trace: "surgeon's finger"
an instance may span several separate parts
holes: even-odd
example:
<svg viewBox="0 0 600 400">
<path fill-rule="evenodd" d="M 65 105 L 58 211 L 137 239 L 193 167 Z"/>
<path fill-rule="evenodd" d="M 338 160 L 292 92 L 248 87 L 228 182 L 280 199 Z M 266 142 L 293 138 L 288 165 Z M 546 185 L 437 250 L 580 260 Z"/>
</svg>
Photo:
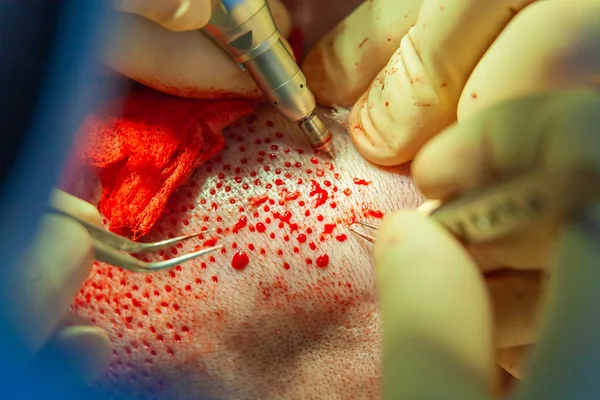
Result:
<svg viewBox="0 0 600 400">
<path fill-rule="evenodd" d="M 600 286 L 600 248 L 598 244 L 600 236 L 600 203 L 595 203 L 564 229 L 560 236 L 554 261 L 552 266 L 553 270 L 548 293 L 549 299 L 546 311 L 548 316 L 539 342 L 531 355 L 530 367 L 526 372 L 527 376 L 515 399 L 580 399 L 594 397 L 600 392 L 600 381 L 597 377 L 597 366 L 600 361 L 600 303 L 597 298 Z"/>
<path fill-rule="evenodd" d="M 197 30 L 203 28 L 208 22 L 211 16 L 212 10 L 212 0 L 113 0 L 114 6 L 118 10 L 139 15 L 144 17 L 172 31 L 180 31 Z"/>
<path fill-rule="evenodd" d="M 423 144 L 456 119 L 456 109 L 459 97 L 469 76 L 483 54 L 514 15 L 533 0 L 464 0 L 441 3 L 437 0 L 424 0 L 416 23 L 402 39 L 398 49 L 355 105 L 350 116 L 350 135 L 359 152 L 370 161 L 382 165 L 397 165 L 411 160 Z"/>
<path fill-rule="evenodd" d="M 399 212 L 386 218 L 378 232 L 375 256 L 377 279 L 383 326 L 383 399 L 449 399 L 484 399 L 494 389 L 496 369 L 493 356 L 491 309 L 483 280 L 478 270 L 460 244 L 430 219 L 413 213 Z"/>
<path fill-rule="evenodd" d="M 84 318 L 71 313 L 63 321 L 61 325 L 53 334 L 40 353 L 36 355 L 33 364 L 39 364 L 43 367 L 54 365 L 60 360 L 62 368 L 69 369 L 78 380 L 87 383 L 99 378 L 109 365 L 112 353 L 112 346 L 107 333 L 101 328 L 92 324 Z"/>
<path fill-rule="evenodd" d="M 54 190 L 51 195 L 50 203 L 58 210 L 74 215 L 83 220 L 101 226 L 102 224 L 102 218 L 97 208 L 91 204 L 68 193 L 61 190 Z"/>
<path fill-rule="evenodd" d="M 600 40 L 600 0 L 571 2 L 555 1 L 542 1 L 532 4 L 517 15 L 498 37 L 478 63 L 465 86 L 459 102 L 458 111 L 459 122 L 483 109 L 503 101 L 552 90 L 557 90 L 598 87 L 600 83 L 600 48 L 597 44 Z M 554 39 L 548 40 L 551 35 Z"/>
<path fill-rule="evenodd" d="M 530 344 L 537 340 L 540 315 L 540 305 L 544 297 L 545 279 L 540 272 L 519 272 L 506 270 L 484 275 L 490 296 L 494 321 L 494 339 L 496 348 L 503 348 L 520 346 Z"/>
<path fill-rule="evenodd" d="M 24 256 L 19 267 L 10 272 L 3 280 L 1 294 L 3 298 L 2 303 L 6 309 L 0 310 L 7 316 L 15 335 L 20 341 L 19 346 L 22 350 L 21 355 L 23 362 L 41 348 L 44 343 L 57 329 L 67 313 L 75 295 L 85 280 L 91 268 L 93 257 L 93 247 L 91 239 L 85 228 L 76 222 L 61 216 L 51 215 L 42 219 L 35 237 L 28 251 Z M 88 220 L 95 220 L 87 203 L 80 201 L 71 206 L 70 212 Z"/>
<path fill-rule="evenodd" d="M 572 184 L 583 177 L 575 171 L 569 178 L 569 172 L 584 168 L 600 174 L 600 138 L 596 128 L 600 123 L 600 93 L 592 90 L 574 90 L 540 94 L 496 105 L 482 111 L 449 128 L 425 146 L 413 163 L 412 170 L 415 180 L 425 195 L 431 198 L 445 199 L 492 183 L 499 179 L 507 178 L 533 170 L 552 172 L 563 171 L 567 182 Z M 495 242 L 469 247 L 475 258 L 497 266 L 511 266 L 521 268 L 537 268 L 548 264 L 556 235 L 556 221 L 551 218 L 522 232 Z M 585 183 L 557 200 L 567 203 L 577 200 L 584 192 L 599 186 Z M 558 179 L 551 184 L 560 185 L 564 181 Z"/>
<path fill-rule="evenodd" d="M 351 106 L 366 89 L 378 72 L 383 68 L 399 45 L 401 39 L 415 22 L 423 0 L 374 0 L 365 2 L 343 21 L 317 43 L 307 56 L 302 66 L 309 85 L 319 103 L 330 107 L 334 105 L 345 107 Z"/>
<path fill-rule="evenodd" d="M 115 71 L 152 88 L 166 93 L 183 97 L 212 99 L 235 96 L 240 97 L 260 98 L 261 94 L 249 75 L 240 68 L 227 53 L 200 31 L 173 32 L 143 17 L 126 13 L 114 12 L 110 29 L 106 30 L 108 37 L 106 41 L 107 45 L 101 55 L 102 63 Z M 283 5 L 277 0 L 269 0 L 277 25 L 284 37 L 289 33 L 291 24 L 290 17 Z"/>
<path fill-rule="evenodd" d="M 524 379 L 524 371 L 527 361 L 527 357 L 533 346 L 524 345 L 522 346 L 499 349 L 497 353 L 497 361 L 500 366 L 514 377 L 520 380 Z"/>
</svg>

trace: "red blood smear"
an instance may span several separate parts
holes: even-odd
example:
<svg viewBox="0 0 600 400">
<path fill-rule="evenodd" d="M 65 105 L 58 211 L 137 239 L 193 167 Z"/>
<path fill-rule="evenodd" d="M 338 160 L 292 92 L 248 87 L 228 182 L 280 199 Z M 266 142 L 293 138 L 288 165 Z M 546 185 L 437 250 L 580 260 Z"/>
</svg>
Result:
<svg viewBox="0 0 600 400">
<path fill-rule="evenodd" d="M 384 213 L 380 211 L 376 210 L 368 210 L 367 213 L 370 216 L 376 218 L 381 219 L 384 217 Z"/>
<path fill-rule="evenodd" d="M 321 187 L 319 183 L 314 180 L 311 180 L 312 189 L 309 193 L 310 197 L 316 196 L 316 198 L 313 204 L 313 208 L 317 208 L 322 205 L 327 201 L 328 197 L 328 192 Z"/>
<path fill-rule="evenodd" d="M 88 115 L 79 130 L 74 165 L 83 165 L 97 169 L 101 178 L 102 192 L 98 207 L 110 223 L 110 230 L 116 233 L 130 236 L 137 239 L 147 234 L 159 219 L 171 194 L 183 184 L 194 170 L 223 149 L 225 145 L 221 130 L 236 120 L 253 112 L 256 103 L 249 101 L 239 100 L 202 101 L 173 97 L 144 88 L 135 91 L 125 97 L 110 101 L 99 110 Z"/>
<path fill-rule="evenodd" d="M 304 41 L 304 36 L 301 28 L 297 27 L 293 27 L 290 32 L 288 39 L 288 43 L 292 49 L 296 61 L 300 61 L 302 57 L 303 53 Z"/>
<path fill-rule="evenodd" d="M 217 241 L 217 239 L 215 238 L 207 240 L 203 243 L 204 248 L 205 247 L 211 247 L 215 245 Z"/>
<path fill-rule="evenodd" d="M 249 262 L 249 258 L 247 254 L 246 253 L 242 251 L 237 251 L 239 252 L 235 253 L 232 259 L 231 264 L 234 269 L 239 270 L 243 270 L 247 266 Z"/>
<path fill-rule="evenodd" d="M 336 224 L 325 224 L 323 233 L 326 234 L 331 234 L 335 228 L 336 226 Z"/>
<path fill-rule="evenodd" d="M 316 260 L 316 265 L 320 268 L 324 268 L 328 266 L 329 264 L 329 258 L 328 254 L 321 254 Z"/>
<path fill-rule="evenodd" d="M 264 195 L 259 196 L 249 199 L 249 203 L 254 206 L 258 206 L 264 203 L 269 199 L 268 195 L 264 194 Z"/>
<path fill-rule="evenodd" d="M 347 235 L 345 234 L 340 234 L 336 236 L 336 238 L 339 242 L 343 242 L 347 240 Z"/>
<path fill-rule="evenodd" d="M 286 194 L 284 196 L 284 200 L 288 201 L 295 200 L 300 197 L 300 192 L 298 191 L 294 191 L 296 192 L 286 192 Z"/>
<path fill-rule="evenodd" d="M 289 211 L 285 211 L 283 215 L 277 212 L 273 213 L 273 216 L 278 219 L 285 223 L 290 223 L 290 220 L 292 216 L 292 213 Z"/>
<path fill-rule="evenodd" d="M 237 222 L 234 227 L 233 232 L 236 233 L 241 229 L 247 225 L 247 217 L 244 215 L 242 215 Z"/>
<path fill-rule="evenodd" d="M 357 178 L 354 178 L 353 181 L 356 185 L 363 185 L 367 186 L 371 184 L 372 182 Z"/>
<path fill-rule="evenodd" d="M 260 222 L 256 224 L 256 230 L 260 233 L 262 233 L 266 231 L 266 226 L 261 222 Z"/>
</svg>

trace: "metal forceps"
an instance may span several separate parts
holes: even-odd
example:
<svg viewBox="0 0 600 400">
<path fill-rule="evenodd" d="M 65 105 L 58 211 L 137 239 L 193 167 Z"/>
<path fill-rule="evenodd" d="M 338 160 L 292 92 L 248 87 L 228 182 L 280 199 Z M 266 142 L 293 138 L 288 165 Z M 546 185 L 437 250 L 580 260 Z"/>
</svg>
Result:
<svg viewBox="0 0 600 400">
<path fill-rule="evenodd" d="M 488 243 L 523 230 L 540 221 L 561 222 L 571 217 L 588 203 L 600 199 L 600 177 L 594 172 L 586 170 L 558 171 L 534 171 L 472 192 L 443 204 L 431 213 L 430 217 L 439 223 L 461 242 L 467 244 L 475 244 Z M 348 229 L 360 237 L 372 243 L 376 242 L 374 236 L 349 227 Z M 377 230 L 379 226 L 358 220 L 356 223 L 373 230 Z"/>
<path fill-rule="evenodd" d="M 198 233 L 185 235 L 156 242 L 147 243 L 135 242 L 123 237 L 110 232 L 103 228 L 80 218 L 66 211 L 51 206 L 48 212 L 69 218 L 81 224 L 88 232 L 91 235 L 95 252 L 95 259 L 121 268 L 135 272 L 154 272 L 171 268 L 182 263 L 205 255 L 221 249 L 222 245 L 210 247 L 167 260 L 154 262 L 146 262 L 138 259 L 127 253 L 140 254 L 157 251 L 164 248 L 170 247 L 180 242 L 199 235 L 212 232 L 212 230 L 205 231 Z"/>
</svg>

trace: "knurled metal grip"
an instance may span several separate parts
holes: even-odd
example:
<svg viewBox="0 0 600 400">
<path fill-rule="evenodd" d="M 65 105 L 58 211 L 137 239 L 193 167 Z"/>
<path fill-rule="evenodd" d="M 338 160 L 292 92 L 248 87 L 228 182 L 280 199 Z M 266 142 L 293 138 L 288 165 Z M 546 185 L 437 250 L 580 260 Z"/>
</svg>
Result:
<svg viewBox="0 0 600 400">
<path fill-rule="evenodd" d="M 245 0 L 239 1 L 215 2 L 210 23 L 202 30 L 224 48 L 252 77 L 258 86 L 273 105 L 277 107 L 282 114 L 294 121 L 300 121 L 310 116 L 316 108 L 315 98 L 307 88 L 305 76 L 300 70 L 292 55 L 282 41 L 266 0 Z"/>
</svg>

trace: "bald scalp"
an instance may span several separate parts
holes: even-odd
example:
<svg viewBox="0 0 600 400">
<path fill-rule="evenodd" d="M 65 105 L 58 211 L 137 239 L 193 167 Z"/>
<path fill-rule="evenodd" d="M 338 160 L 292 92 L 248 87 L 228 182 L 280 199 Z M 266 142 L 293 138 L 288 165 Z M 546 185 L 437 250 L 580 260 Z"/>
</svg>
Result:
<svg viewBox="0 0 600 400">
<path fill-rule="evenodd" d="M 380 362 L 380 322 L 371 255 L 372 245 L 353 236 L 345 227 L 356 219 L 377 223 L 384 214 L 400 208 L 413 209 L 424 201 L 404 168 L 379 168 L 365 161 L 351 146 L 347 133 L 329 118 L 323 118 L 333 131 L 337 158 L 333 161 L 313 155 L 299 130 L 270 109 L 262 109 L 256 117 L 238 123 L 226 133 L 227 146 L 223 153 L 197 170 L 188 183 L 173 196 L 162 219 L 145 241 L 216 228 L 215 234 L 207 234 L 155 255 L 155 259 L 167 258 L 217 243 L 225 245 L 224 252 L 178 266 L 171 270 L 150 275 L 134 274 L 98 263 L 76 299 L 74 309 L 108 331 L 114 346 L 112 365 L 97 386 L 110 393 L 161 399 L 199 398 L 273 399 L 318 398 L 327 392 L 330 399 L 358 398 L 373 399 L 379 398 Z M 499 285 L 491 293 L 515 303 L 508 287 Z M 239 252 L 249 257 L 247 264 L 234 262 Z M 514 313 L 514 308 L 498 307 L 499 313 Z M 79 194 L 89 198 L 91 191 L 80 188 Z M 510 317 L 497 320 L 516 321 Z"/>
<path fill-rule="evenodd" d="M 115 348 L 112 366 L 99 385 L 110 392 L 167 399 L 206 396 L 237 399 L 318 397 L 324 390 L 340 398 L 359 392 L 366 398 L 377 398 L 379 370 L 379 321 L 369 244 L 353 236 L 345 227 L 354 220 L 369 220 L 377 224 L 384 214 L 398 208 L 415 208 L 423 201 L 404 169 L 383 170 L 364 161 L 353 149 L 345 132 L 331 121 L 338 151 L 334 161 L 313 154 L 300 131 L 269 108 L 231 128 L 226 135 L 227 147 L 221 155 L 199 168 L 188 184 L 174 195 L 162 220 L 146 240 L 216 228 L 214 232 L 157 255 L 166 258 L 216 243 L 225 245 L 223 253 L 179 266 L 172 270 L 150 275 L 131 274 L 99 263 L 78 297 L 75 307 L 79 314 L 90 317 L 109 332 Z M 240 252 L 249 257 L 246 266 L 234 262 Z"/>
</svg>

